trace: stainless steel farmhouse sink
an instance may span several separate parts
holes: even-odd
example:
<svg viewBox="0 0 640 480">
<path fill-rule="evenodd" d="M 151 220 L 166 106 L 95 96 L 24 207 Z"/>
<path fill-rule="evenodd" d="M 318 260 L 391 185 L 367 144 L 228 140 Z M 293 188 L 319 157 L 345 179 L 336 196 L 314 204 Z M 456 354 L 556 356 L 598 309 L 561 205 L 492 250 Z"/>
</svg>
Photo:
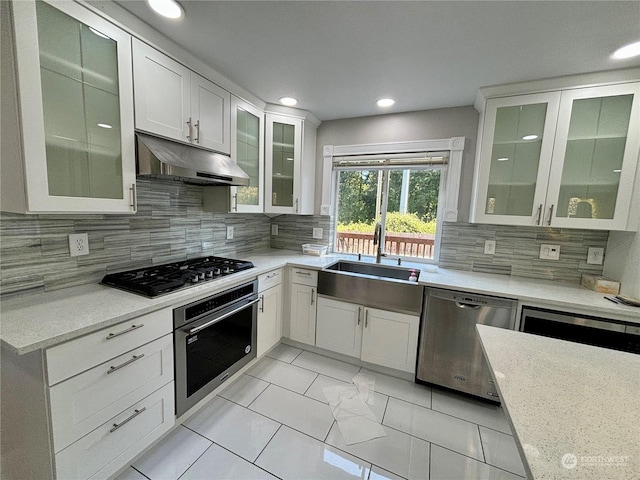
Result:
<svg viewBox="0 0 640 480">
<path fill-rule="evenodd" d="M 338 261 L 318 273 L 318 294 L 327 296 L 375 308 L 409 314 L 419 315 L 422 307 L 423 287 L 414 282 L 408 280 L 411 273 L 412 268 L 390 266 L 360 262 Z M 419 270 L 415 268 L 415 274 L 419 276 Z"/>
<path fill-rule="evenodd" d="M 412 270 L 418 278 L 419 276 L 419 270 L 410 268 L 389 266 L 377 264 L 357 262 L 347 261 L 339 261 L 326 268 L 329 270 L 353 273 L 378 277 L 381 277 L 408 281 Z"/>
</svg>

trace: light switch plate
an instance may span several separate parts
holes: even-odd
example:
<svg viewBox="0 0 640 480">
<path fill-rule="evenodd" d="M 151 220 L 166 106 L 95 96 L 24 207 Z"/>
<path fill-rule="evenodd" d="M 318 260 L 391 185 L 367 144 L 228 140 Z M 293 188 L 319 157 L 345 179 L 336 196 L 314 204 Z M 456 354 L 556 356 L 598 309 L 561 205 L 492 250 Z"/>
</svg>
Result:
<svg viewBox="0 0 640 480">
<path fill-rule="evenodd" d="M 315 239 L 322 239 L 323 235 L 323 228 L 313 228 L 313 233 L 312 237 Z"/>
<path fill-rule="evenodd" d="M 81 234 L 69 234 L 69 244 L 70 256 L 76 256 L 89 255 L 88 233 L 83 233 Z"/>
<path fill-rule="evenodd" d="M 226 231 L 226 239 L 229 240 L 233 239 L 234 237 L 234 227 L 232 226 L 227 226 Z"/>
<path fill-rule="evenodd" d="M 278 225 L 276 224 L 272 224 L 271 227 L 271 235 L 277 236 L 278 234 Z"/>
<path fill-rule="evenodd" d="M 488 254 L 492 255 L 495 254 L 496 242 L 495 240 L 485 240 L 484 250 L 484 254 Z"/>
<path fill-rule="evenodd" d="M 540 253 L 539 258 L 549 260 L 559 260 L 560 250 L 560 245 L 541 244 L 540 249 Z"/>
<path fill-rule="evenodd" d="M 604 248 L 598 247 L 589 247 L 588 250 L 587 264 L 601 265 L 603 264 Z"/>
</svg>

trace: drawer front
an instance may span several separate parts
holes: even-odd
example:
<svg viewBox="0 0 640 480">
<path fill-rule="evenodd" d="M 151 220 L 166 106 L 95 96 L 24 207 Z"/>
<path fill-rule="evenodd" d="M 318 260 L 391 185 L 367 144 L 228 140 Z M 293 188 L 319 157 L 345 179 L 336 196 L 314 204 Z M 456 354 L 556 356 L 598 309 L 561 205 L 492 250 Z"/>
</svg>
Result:
<svg viewBox="0 0 640 480">
<path fill-rule="evenodd" d="M 120 323 L 57 346 L 47 349 L 45 353 L 47 366 L 48 384 L 50 386 L 88 369 L 100 364 L 158 338 L 172 332 L 173 324 L 171 308 L 167 308 Z"/>
<path fill-rule="evenodd" d="M 58 384 L 50 388 L 50 398 L 54 451 L 58 452 L 103 423 L 173 380 L 173 335 L 167 335 L 131 351 Z"/>
<path fill-rule="evenodd" d="M 282 283 L 283 271 L 282 269 L 278 269 L 258 276 L 258 289 L 260 293 L 274 286 L 276 286 Z"/>
<path fill-rule="evenodd" d="M 56 468 L 56 478 L 61 480 L 72 479 L 104 479 L 108 478 L 173 426 L 174 422 L 174 383 L 171 382 L 110 420 L 57 454 L 55 458 Z"/>
<path fill-rule="evenodd" d="M 292 283 L 294 283 L 311 286 L 317 286 L 318 272 L 315 270 L 311 270 L 291 267 L 291 279 Z"/>
</svg>

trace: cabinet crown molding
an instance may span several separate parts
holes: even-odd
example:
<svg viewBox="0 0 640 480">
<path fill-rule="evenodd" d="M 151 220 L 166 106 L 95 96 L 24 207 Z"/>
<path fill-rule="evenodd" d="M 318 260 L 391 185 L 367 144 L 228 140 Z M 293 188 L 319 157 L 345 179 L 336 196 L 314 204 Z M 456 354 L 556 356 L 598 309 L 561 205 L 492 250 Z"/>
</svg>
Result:
<svg viewBox="0 0 640 480">
<path fill-rule="evenodd" d="M 474 104 L 475 109 L 480 113 L 484 112 L 485 104 L 488 99 L 518 95 L 579 88 L 592 87 L 620 83 L 636 82 L 640 80 L 640 67 L 636 67 L 625 69 L 604 71 L 534 80 L 523 82 L 514 83 L 482 87 L 477 92 Z"/>
</svg>

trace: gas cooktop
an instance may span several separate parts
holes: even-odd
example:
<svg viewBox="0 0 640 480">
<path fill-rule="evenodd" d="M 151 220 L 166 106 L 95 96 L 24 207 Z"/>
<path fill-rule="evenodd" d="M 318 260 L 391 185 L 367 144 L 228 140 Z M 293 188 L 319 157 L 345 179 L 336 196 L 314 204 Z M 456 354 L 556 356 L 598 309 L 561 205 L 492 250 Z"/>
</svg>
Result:
<svg viewBox="0 0 640 480">
<path fill-rule="evenodd" d="M 228 275 L 255 267 L 252 262 L 213 256 L 209 256 L 187 260 L 106 275 L 100 283 L 111 286 L 148 297 L 154 297 L 205 282 L 212 281 Z"/>
</svg>

